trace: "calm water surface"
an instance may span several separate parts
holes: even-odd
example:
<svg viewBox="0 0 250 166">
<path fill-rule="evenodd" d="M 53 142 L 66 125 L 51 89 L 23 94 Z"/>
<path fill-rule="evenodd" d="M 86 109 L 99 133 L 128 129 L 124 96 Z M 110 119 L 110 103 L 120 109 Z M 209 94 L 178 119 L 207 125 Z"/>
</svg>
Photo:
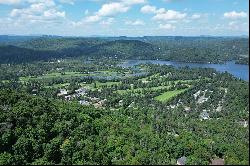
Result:
<svg viewBox="0 0 250 166">
<path fill-rule="evenodd" d="M 246 81 L 249 81 L 249 67 L 250 66 L 246 65 L 235 64 L 235 61 L 231 61 L 227 62 L 224 64 L 208 64 L 194 63 L 176 62 L 169 61 L 153 60 L 129 60 L 120 64 L 119 66 L 124 67 L 132 67 L 139 64 L 144 64 L 148 63 L 164 65 L 171 65 L 175 67 L 183 67 L 188 66 L 192 68 L 199 68 L 197 67 L 206 68 L 213 68 L 217 71 L 220 72 L 224 72 L 226 71 L 231 74 L 238 78 L 240 78 Z"/>
</svg>

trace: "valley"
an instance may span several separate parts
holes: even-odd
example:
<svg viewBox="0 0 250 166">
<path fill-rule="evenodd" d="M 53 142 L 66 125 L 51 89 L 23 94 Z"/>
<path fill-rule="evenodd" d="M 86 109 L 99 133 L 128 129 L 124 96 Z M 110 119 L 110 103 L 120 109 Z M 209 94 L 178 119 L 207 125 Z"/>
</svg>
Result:
<svg viewBox="0 0 250 166">
<path fill-rule="evenodd" d="M 186 159 L 186 164 L 197 165 L 207 165 L 217 160 L 223 161 L 227 164 L 247 164 L 249 160 L 249 81 L 246 76 L 248 69 L 234 62 L 223 64 L 193 64 L 155 60 L 130 60 L 116 55 L 106 58 L 99 55 L 106 52 L 107 43 L 97 47 L 98 52 L 95 56 L 100 58 L 86 58 L 85 56 L 65 57 L 60 56 L 46 59 L 16 63 L 9 58 L 13 62 L 0 64 L 0 131 L 1 135 L 0 142 L 0 164 L 92 164 L 112 164 L 116 165 L 127 164 L 164 164 L 173 165 L 178 164 L 180 159 Z M 121 47 L 125 50 L 129 49 L 129 54 L 133 55 L 138 53 L 131 51 L 136 42 L 122 41 Z M 46 51 L 53 50 L 55 46 L 48 45 Z M 235 69 L 239 69 L 240 76 L 234 73 Z M 116 41 L 112 47 L 121 41 Z M 124 47 L 124 43 L 130 47 Z"/>
</svg>

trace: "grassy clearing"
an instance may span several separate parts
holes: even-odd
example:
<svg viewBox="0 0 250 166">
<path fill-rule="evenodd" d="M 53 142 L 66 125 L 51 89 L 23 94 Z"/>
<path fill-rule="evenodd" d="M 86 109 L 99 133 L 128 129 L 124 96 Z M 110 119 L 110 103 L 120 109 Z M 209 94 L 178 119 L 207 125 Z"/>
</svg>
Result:
<svg viewBox="0 0 250 166">
<path fill-rule="evenodd" d="M 70 85 L 70 83 L 65 83 L 63 84 L 55 84 L 51 86 L 45 86 L 45 88 L 61 88 L 66 87 Z"/>
<path fill-rule="evenodd" d="M 143 81 L 147 81 L 157 79 L 159 77 L 159 73 L 146 77 L 139 79 L 139 80 Z"/>
<path fill-rule="evenodd" d="M 142 92 L 144 90 L 148 91 L 151 90 L 155 91 L 161 89 L 166 89 L 170 87 L 171 86 L 157 86 L 159 87 L 145 88 L 140 88 L 134 89 L 120 90 L 115 91 L 120 94 L 124 94 L 130 92 L 136 92 L 134 93 Z"/>
<path fill-rule="evenodd" d="M 103 86 L 108 86 L 109 87 L 113 85 L 117 85 L 121 83 L 122 82 L 108 82 L 102 83 L 98 81 L 96 81 L 96 86 L 99 88 Z"/>
<path fill-rule="evenodd" d="M 74 77 L 89 76 L 110 76 L 118 74 L 116 72 L 106 71 L 96 71 L 98 72 L 94 72 L 90 74 L 86 74 L 78 72 L 64 72 L 64 74 L 62 74 L 59 72 L 55 72 L 51 73 L 36 77 L 29 77 L 31 76 L 24 77 L 20 77 L 20 81 L 24 81 L 23 82 L 31 80 L 49 79 L 54 78 L 59 78 L 57 77 L 64 78 Z"/>
<path fill-rule="evenodd" d="M 163 77 L 158 74 L 160 73 L 156 74 L 143 78 L 139 79 L 139 80 L 143 81 L 147 81 L 152 82 L 149 80 L 163 80 L 164 76 Z M 171 81 L 169 82 L 174 82 L 176 85 L 179 81 L 179 83 L 184 83 L 188 84 L 194 82 L 195 81 L 199 81 L 199 79 L 195 80 L 179 80 Z"/>
<path fill-rule="evenodd" d="M 90 84 L 80 83 L 80 85 L 86 87 L 91 90 L 95 90 L 103 88 L 101 87 L 104 86 L 111 87 L 113 85 L 117 85 L 121 83 L 122 82 L 110 82 L 112 81 L 108 82 L 102 83 L 98 81 L 95 81 L 95 85 L 94 83 Z"/>
<path fill-rule="evenodd" d="M 191 83 L 197 80 L 177 80 L 173 82 L 176 84 L 179 83 Z"/>
<path fill-rule="evenodd" d="M 59 77 L 63 78 L 70 77 L 83 76 L 87 76 L 87 74 L 85 74 L 78 72 L 65 72 L 65 74 L 62 74 L 58 72 L 52 72 L 54 73 L 50 73 L 42 76 L 34 77 L 20 77 L 20 80 L 23 81 L 33 80 L 46 79 L 54 78 Z"/>
<path fill-rule="evenodd" d="M 80 83 L 80 86 L 89 88 L 90 90 L 94 90 L 102 88 L 102 86 L 105 86 L 109 87 L 113 85 L 117 85 L 121 83 L 119 82 L 110 82 L 102 83 L 98 81 L 94 82 L 96 83 L 96 87 L 95 89 L 94 83 L 90 84 Z M 66 87 L 70 85 L 70 83 L 64 83 L 62 84 L 55 84 L 51 86 L 45 86 L 45 88 L 61 88 Z"/>
<path fill-rule="evenodd" d="M 117 90 L 117 93 L 122 94 L 124 94 L 130 92 L 139 93 L 143 91 L 143 89 L 146 90 L 151 90 L 155 91 L 153 90 L 166 89 L 172 87 L 170 86 L 157 86 L 159 87 L 145 88 L 130 89 L 122 90 Z M 197 81 L 195 80 L 178 80 L 174 81 L 169 81 L 171 85 L 171 83 L 177 84 L 178 82 L 184 84 L 188 85 L 190 87 L 192 82 Z M 157 78 L 158 76 L 156 73 L 155 75 L 148 77 L 146 77 L 139 80 L 143 81 L 144 79 L 144 81 L 154 78 L 154 77 Z M 149 82 L 150 84 L 150 81 Z"/>
<path fill-rule="evenodd" d="M 156 97 L 154 98 L 157 100 L 162 102 L 166 102 L 167 101 L 173 97 L 177 96 L 177 95 L 182 93 L 186 91 L 188 89 L 182 89 L 180 90 L 168 91 L 164 93 L 163 94 Z"/>
</svg>

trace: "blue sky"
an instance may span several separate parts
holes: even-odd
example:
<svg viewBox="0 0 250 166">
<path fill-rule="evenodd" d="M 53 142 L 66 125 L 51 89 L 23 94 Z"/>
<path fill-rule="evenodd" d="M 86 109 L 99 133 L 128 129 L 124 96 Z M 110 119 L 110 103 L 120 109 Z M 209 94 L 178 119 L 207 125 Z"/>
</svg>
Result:
<svg viewBox="0 0 250 166">
<path fill-rule="evenodd" d="M 186 36 L 211 35 L 218 36 L 229 36 L 248 35 L 249 17 L 249 0 L 0 0 L 0 34 L 15 34 L 20 35 L 43 34 L 53 35 L 76 36 L 90 36 L 94 35 L 111 36 L 131 36 L 162 35 L 166 36 L 169 35 L 173 36 L 177 35 Z"/>
</svg>

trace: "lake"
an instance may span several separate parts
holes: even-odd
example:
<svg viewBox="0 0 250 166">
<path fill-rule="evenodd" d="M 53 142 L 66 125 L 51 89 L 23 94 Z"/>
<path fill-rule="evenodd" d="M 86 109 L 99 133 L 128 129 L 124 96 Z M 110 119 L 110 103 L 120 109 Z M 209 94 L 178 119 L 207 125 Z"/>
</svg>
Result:
<svg viewBox="0 0 250 166">
<path fill-rule="evenodd" d="M 176 62 L 171 61 L 153 60 L 127 60 L 119 65 L 119 66 L 124 67 L 132 67 L 136 65 L 149 63 L 163 65 L 171 65 L 175 67 L 183 67 L 187 66 L 191 68 L 200 68 L 198 67 L 205 68 L 213 68 L 217 71 L 220 72 L 224 72 L 226 71 L 231 74 L 238 78 L 241 78 L 242 80 L 249 81 L 249 66 L 247 65 L 235 64 L 235 61 L 229 61 L 224 64 L 208 64 L 194 63 Z"/>
</svg>

